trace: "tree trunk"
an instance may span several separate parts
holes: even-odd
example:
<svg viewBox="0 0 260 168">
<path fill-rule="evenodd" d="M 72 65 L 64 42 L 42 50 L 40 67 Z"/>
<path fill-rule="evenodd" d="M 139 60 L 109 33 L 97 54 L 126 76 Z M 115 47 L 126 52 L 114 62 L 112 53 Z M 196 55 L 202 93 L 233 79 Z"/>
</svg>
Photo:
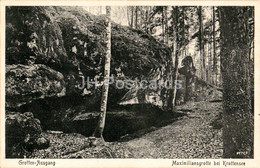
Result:
<svg viewBox="0 0 260 168">
<path fill-rule="evenodd" d="M 248 7 L 221 7 L 220 12 L 221 20 L 220 18 L 221 41 L 221 67 L 223 83 L 223 102 L 224 112 L 223 117 L 224 121 L 223 134 L 223 145 L 224 149 L 223 158 L 253 158 L 254 123 L 253 116 L 250 91 L 251 81 L 249 72 L 251 66 L 249 60 L 250 55 L 249 54 L 250 44 L 248 22 Z"/>
<path fill-rule="evenodd" d="M 210 38 L 209 41 L 207 44 L 207 78 L 209 83 L 211 83 L 211 53 L 210 42 Z"/>
<path fill-rule="evenodd" d="M 167 9 L 167 5 L 165 8 L 165 33 L 166 37 L 165 40 L 166 38 L 165 44 L 168 44 L 169 42 L 169 35 L 168 28 L 169 30 L 168 26 L 168 22 Z"/>
<path fill-rule="evenodd" d="M 204 40 L 203 25 L 202 13 L 202 9 L 201 5 L 198 9 L 199 25 L 199 38 L 200 54 L 200 58 L 202 63 L 201 70 L 201 76 L 202 74 L 201 78 L 205 80 L 206 80 L 205 77 L 206 76 L 205 73 L 205 61 L 204 46 Z"/>
<path fill-rule="evenodd" d="M 164 7 L 162 7 L 162 12 L 161 10 L 162 14 L 162 18 L 161 22 L 162 26 L 162 38 L 163 40 L 161 41 L 166 42 L 164 41 L 165 39 L 165 35 L 164 30 L 165 32 L 164 23 Z"/>
<path fill-rule="evenodd" d="M 136 6 L 135 9 L 135 28 L 138 29 L 138 6 Z"/>
<path fill-rule="evenodd" d="M 133 28 L 134 16 L 134 7 L 131 7 L 131 28 Z"/>
<path fill-rule="evenodd" d="M 102 90 L 101 107 L 100 117 L 99 118 L 98 125 L 95 130 L 93 134 L 93 136 L 97 137 L 98 138 L 102 138 L 103 140 L 103 136 L 102 136 L 105 125 L 106 112 L 107 108 L 107 104 L 109 85 L 110 70 L 111 54 L 111 14 L 111 7 L 107 5 L 106 10 L 107 34 L 107 51 L 105 59 L 104 78 L 104 82 Z"/>
<path fill-rule="evenodd" d="M 213 32 L 213 71 L 215 74 L 215 80 L 213 81 L 217 80 L 217 66 L 216 51 L 216 40 L 215 25 L 216 20 L 215 17 L 216 17 L 215 14 L 215 8 L 213 5 L 213 24 L 212 22 L 213 28 L 212 27 L 213 31 L 212 34 Z"/>
<path fill-rule="evenodd" d="M 181 47 L 183 48 L 182 51 L 183 58 L 185 58 L 186 54 L 186 45 L 185 44 L 186 36 L 185 21 L 185 8 L 183 5 L 182 10 L 182 21 L 181 19 L 182 23 L 181 31 L 182 33 L 182 37 L 180 41 L 181 41 Z"/>
<path fill-rule="evenodd" d="M 172 96 L 173 94 L 172 98 L 172 102 L 171 100 L 172 104 L 171 108 L 172 112 L 175 108 L 176 96 L 177 90 L 177 86 L 175 82 L 178 78 L 178 74 L 179 58 L 179 54 L 180 46 L 179 35 L 178 18 L 178 9 L 179 11 L 178 7 L 175 7 L 174 11 L 175 15 L 175 30 L 172 32 L 175 32 L 175 36 L 174 34 L 175 39 L 174 42 L 175 42 L 174 53 L 173 55 L 175 56 L 175 62 L 173 76 L 174 74 L 173 82 L 174 86 Z M 174 46 L 174 43 L 173 44 Z"/>
<path fill-rule="evenodd" d="M 146 6 L 145 11 L 145 32 L 148 33 L 148 8 Z"/>
</svg>

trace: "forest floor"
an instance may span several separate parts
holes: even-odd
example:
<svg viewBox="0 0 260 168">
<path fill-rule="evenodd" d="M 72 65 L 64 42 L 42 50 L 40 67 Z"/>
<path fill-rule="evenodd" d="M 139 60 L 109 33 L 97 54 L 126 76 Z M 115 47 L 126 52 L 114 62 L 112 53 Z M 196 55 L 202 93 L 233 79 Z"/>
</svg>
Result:
<svg viewBox="0 0 260 168">
<path fill-rule="evenodd" d="M 223 153 L 222 128 L 221 116 L 222 110 L 222 102 L 190 102 L 177 107 L 177 111 L 181 111 L 186 114 L 186 115 L 166 126 L 158 128 L 144 134 L 138 138 L 123 142 L 107 142 L 104 144 L 94 144 L 90 143 L 90 139 L 79 134 L 45 134 L 50 140 L 51 146 L 47 149 L 34 151 L 32 157 L 37 158 L 169 158 L 221 158 Z"/>
</svg>

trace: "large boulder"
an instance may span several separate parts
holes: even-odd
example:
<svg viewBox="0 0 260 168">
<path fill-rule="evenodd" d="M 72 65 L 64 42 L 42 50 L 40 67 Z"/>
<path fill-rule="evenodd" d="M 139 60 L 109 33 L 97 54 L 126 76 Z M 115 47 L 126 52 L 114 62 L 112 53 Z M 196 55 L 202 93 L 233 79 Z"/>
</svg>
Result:
<svg viewBox="0 0 260 168">
<path fill-rule="evenodd" d="M 168 47 L 158 42 L 151 36 L 139 30 L 132 29 L 128 27 L 112 23 L 111 50 L 112 54 L 111 61 L 111 75 L 115 80 L 125 80 L 138 78 L 139 81 L 143 79 L 147 80 L 158 79 L 166 79 L 170 72 L 167 72 L 167 67 L 170 63 L 170 57 L 171 53 Z M 69 7 L 54 7 L 56 12 L 54 15 L 59 25 L 63 35 L 64 45 L 68 55 L 71 58 L 77 62 L 79 71 L 87 78 L 93 79 L 96 78 L 101 84 L 103 79 L 104 65 L 104 58 L 106 54 L 106 27 L 105 16 L 95 16 L 90 14 L 83 9 L 77 7 L 73 8 Z M 109 93 L 110 95 L 108 100 L 110 105 L 119 103 L 127 92 L 138 92 L 139 98 L 143 97 L 142 101 L 147 102 L 144 98 L 152 92 L 159 93 L 160 89 L 149 90 L 141 91 L 134 88 L 130 89 L 125 88 L 121 89 L 116 88 L 115 83 L 110 86 Z M 89 89 L 89 94 L 93 93 L 95 89 Z M 75 86 L 74 82 L 71 86 Z M 99 86 L 98 89 L 102 89 Z"/>
<path fill-rule="evenodd" d="M 51 97 L 55 96 L 57 97 L 64 96 L 66 92 L 64 77 L 61 73 L 50 68 L 44 65 L 40 64 L 26 65 L 19 64 L 15 65 L 6 65 L 6 108 L 22 106 L 20 105 L 24 104 L 29 103 L 37 99 L 43 99 L 47 97 Z"/>
<path fill-rule="evenodd" d="M 8 112 L 6 115 L 6 157 L 9 158 L 21 158 L 25 157 L 32 152 L 33 149 L 37 148 L 39 149 L 48 147 L 49 143 L 49 141 L 41 136 L 42 131 L 39 120 L 35 118 L 31 112 L 26 112 L 22 114 L 21 113 L 13 112 Z"/>
<path fill-rule="evenodd" d="M 80 95 L 83 93 L 83 89 L 80 90 L 74 87 L 81 82 L 81 76 L 89 77 L 91 79 L 97 78 L 100 84 L 97 89 L 101 89 L 104 67 L 104 57 L 106 53 L 106 29 L 105 16 L 95 16 L 90 14 L 82 8 L 76 7 L 7 7 L 7 26 L 6 59 L 7 64 L 30 64 L 34 63 L 46 65 L 51 68 L 57 70 L 63 74 L 66 82 L 67 94 L 72 94 L 76 93 Z M 151 36 L 139 30 L 135 30 L 127 27 L 112 23 L 112 50 L 111 75 L 123 79 L 132 79 L 137 78 L 141 79 L 146 78 L 147 80 L 165 77 L 167 72 L 165 66 L 170 63 L 170 49 L 166 46 L 158 42 Z M 128 90 L 124 89 L 119 90 L 112 86 L 110 92 L 112 98 L 110 104 L 118 103 Z M 86 92 L 91 95 L 98 93 L 93 87 Z"/>
<path fill-rule="evenodd" d="M 22 112 L 30 111 L 44 123 L 46 129 L 54 123 L 56 123 L 55 127 L 64 123 L 62 120 L 72 120 L 79 112 L 90 111 L 99 111 L 100 105 L 101 90 L 104 70 L 104 59 L 106 52 L 106 27 L 105 16 L 95 16 L 90 14 L 82 8 L 78 7 L 20 7 L 14 6 L 6 8 L 6 107 L 10 110 L 14 110 Z M 112 39 L 111 43 L 112 47 L 111 74 L 115 80 L 119 80 L 123 81 L 129 79 L 147 80 L 162 79 L 166 80 L 170 75 L 169 66 L 173 64 L 170 61 L 171 52 L 169 47 L 157 41 L 150 35 L 138 30 L 112 23 Z M 114 83 L 109 87 L 108 109 L 115 108 L 122 100 L 138 98 L 138 103 L 150 103 L 160 106 L 168 99 L 164 98 L 167 92 L 161 88 L 149 89 L 144 89 L 129 88 L 118 89 Z M 93 87 L 80 89 L 77 86 L 82 83 L 82 76 L 91 79 L 97 78 L 98 83 L 97 87 Z"/>
</svg>

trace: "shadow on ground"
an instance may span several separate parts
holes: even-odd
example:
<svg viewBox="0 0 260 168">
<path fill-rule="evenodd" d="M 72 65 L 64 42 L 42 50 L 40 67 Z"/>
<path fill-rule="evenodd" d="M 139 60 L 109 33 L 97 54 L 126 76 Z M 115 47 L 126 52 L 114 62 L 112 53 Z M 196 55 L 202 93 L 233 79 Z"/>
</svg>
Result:
<svg viewBox="0 0 260 168">
<path fill-rule="evenodd" d="M 146 133 L 153 131 L 159 128 L 167 125 L 173 122 L 185 114 L 181 113 L 173 112 L 167 112 L 163 111 L 159 108 L 150 104 L 137 104 L 135 105 L 124 105 L 120 106 L 117 110 L 112 110 L 107 113 L 105 127 L 103 135 L 105 140 L 109 142 L 116 141 L 127 141 L 141 136 Z M 92 135 L 97 124 L 98 120 L 98 116 L 94 116 L 90 113 L 86 113 L 78 116 L 71 122 L 66 125 L 63 129 L 64 132 L 69 133 L 79 133 L 87 137 Z M 97 114 L 96 112 L 92 114 Z"/>
</svg>

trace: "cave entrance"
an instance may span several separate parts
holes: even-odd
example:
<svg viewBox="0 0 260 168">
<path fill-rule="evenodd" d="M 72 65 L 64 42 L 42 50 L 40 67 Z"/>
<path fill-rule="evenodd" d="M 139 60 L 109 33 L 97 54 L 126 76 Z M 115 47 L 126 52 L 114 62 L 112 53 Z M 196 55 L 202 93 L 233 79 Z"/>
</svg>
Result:
<svg viewBox="0 0 260 168">
<path fill-rule="evenodd" d="M 118 141 L 127 141 L 141 136 L 146 133 L 167 125 L 177 120 L 179 117 L 184 115 L 183 113 L 171 112 L 167 112 L 163 111 L 158 108 L 150 108 L 149 105 L 134 105 L 136 106 L 124 110 L 116 111 L 109 111 L 107 112 L 105 128 L 103 134 L 104 139 L 109 142 Z M 79 133 L 87 137 L 92 136 L 95 128 L 98 122 L 98 117 L 94 117 L 90 119 L 83 119 L 78 116 L 78 119 L 71 122 L 64 127 L 62 131 L 69 133 Z"/>
</svg>

